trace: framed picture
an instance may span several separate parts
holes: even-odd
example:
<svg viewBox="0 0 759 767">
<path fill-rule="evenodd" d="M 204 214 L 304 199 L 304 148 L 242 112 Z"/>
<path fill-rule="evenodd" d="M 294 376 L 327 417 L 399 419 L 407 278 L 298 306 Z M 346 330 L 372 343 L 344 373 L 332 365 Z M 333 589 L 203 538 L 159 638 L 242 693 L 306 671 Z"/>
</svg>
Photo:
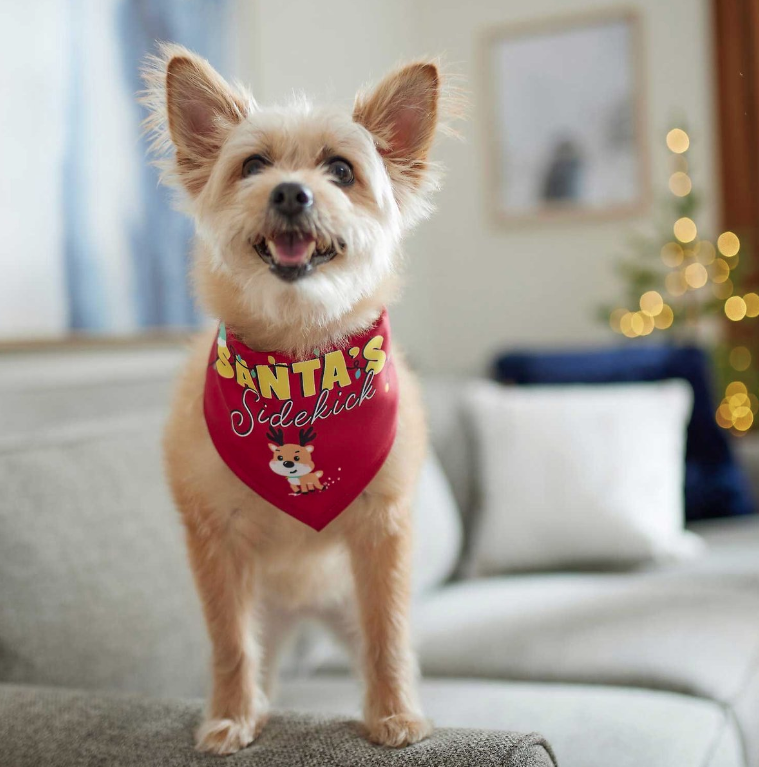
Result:
<svg viewBox="0 0 759 767">
<path fill-rule="evenodd" d="M 640 213 L 649 200 L 648 160 L 644 140 L 644 101 L 642 93 L 640 22 L 635 12 L 618 11 L 488 30 L 484 50 L 488 185 L 487 196 L 497 222 L 568 217 L 608 217 Z"/>
</svg>

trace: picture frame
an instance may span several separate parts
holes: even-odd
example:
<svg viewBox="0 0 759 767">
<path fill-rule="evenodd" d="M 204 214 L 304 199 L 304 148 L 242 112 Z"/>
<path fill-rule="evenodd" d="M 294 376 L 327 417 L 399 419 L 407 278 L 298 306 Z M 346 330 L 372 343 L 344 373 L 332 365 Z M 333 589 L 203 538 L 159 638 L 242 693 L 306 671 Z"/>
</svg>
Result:
<svg viewBox="0 0 759 767">
<path fill-rule="evenodd" d="M 491 220 L 497 225 L 622 218 L 642 214 L 651 203 L 649 158 L 646 137 L 646 102 L 644 90 L 642 23 L 636 10 L 621 8 L 487 28 L 482 35 L 483 122 L 485 129 L 485 194 Z"/>
</svg>

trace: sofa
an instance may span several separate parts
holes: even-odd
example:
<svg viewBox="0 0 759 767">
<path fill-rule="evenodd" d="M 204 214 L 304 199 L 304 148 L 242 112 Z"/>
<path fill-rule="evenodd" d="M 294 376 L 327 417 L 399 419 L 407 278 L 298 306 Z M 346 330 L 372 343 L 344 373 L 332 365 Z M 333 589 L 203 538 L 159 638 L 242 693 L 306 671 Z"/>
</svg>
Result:
<svg viewBox="0 0 759 767">
<path fill-rule="evenodd" d="M 421 691 L 425 709 L 439 727 L 433 739 L 401 751 L 375 748 L 360 738 L 360 687 L 343 652 L 315 626 L 305 625 L 285 654 L 273 719 L 257 744 L 228 760 L 241 765 L 552 765 L 567 767 L 759 767 L 759 520 L 754 516 L 694 524 L 707 545 L 705 554 L 691 561 L 613 571 L 542 572 L 474 579 L 467 574 L 467 541 L 476 522 L 477 488 L 464 435 L 469 433 L 458 379 L 424 379 L 433 451 L 418 492 L 417 575 L 412 623 L 423 676 Z M 213 757 L 194 754 L 190 746 L 208 681 L 208 644 L 185 556 L 181 527 L 163 482 L 159 441 L 175 373 L 186 353 L 181 345 L 158 342 L 150 346 L 22 350 L 0 356 L 0 765 L 186 765 L 211 763 Z M 754 478 L 759 477 L 756 443 L 747 438 L 738 447 Z"/>
</svg>

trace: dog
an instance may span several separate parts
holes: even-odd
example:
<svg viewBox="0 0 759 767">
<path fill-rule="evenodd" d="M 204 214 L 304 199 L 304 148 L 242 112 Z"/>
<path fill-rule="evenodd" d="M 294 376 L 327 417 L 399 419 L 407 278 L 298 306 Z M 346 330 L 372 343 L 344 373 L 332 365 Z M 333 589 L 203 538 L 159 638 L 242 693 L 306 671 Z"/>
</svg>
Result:
<svg viewBox="0 0 759 767">
<path fill-rule="evenodd" d="M 274 441 L 268 445 L 273 453 L 273 458 L 269 464 L 270 469 L 276 474 L 286 477 L 294 493 L 305 493 L 324 489 L 320 480 L 324 475 L 323 471 L 315 471 L 315 464 L 311 458 L 315 445 L 309 444 L 316 436 L 312 428 L 300 430 L 298 443 L 285 443 L 283 429 L 273 429 L 266 435 Z"/>
<path fill-rule="evenodd" d="M 204 722 L 196 733 L 198 750 L 229 755 L 251 744 L 265 723 L 279 649 L 301 613 L 318 614 L 342 637 L 358 636 L 365 684 L 364 722 L 368 739 L 383 746 L 402 747 L 424 739 L 432 731 L 416 697 L 418 672 L 409 631 L 412 497 L 426 448 L 425 422 L 418 385 L 399 352 L 387 350 L 389 331 L 384 312 L 398 292 L 401 238 L 431 211 L 438 175 L 428 156 L 441 122 L 442 76 L 436 61 L 421 60 L 395 69 L 372 90 L 359 91 L 352 109 L 313 106 L 301 98 L 286 106 L 260 107 L 241 86 L 228 84 L 204 59 L 177 45 L 167 44 L 145 66 L 147 125 L 164 182 L 179 192 L 180 205 L 194 220 L 197 233 L 191 278 L 202 306 L 221 326 L 200 336 L 179 379 L 164 439 L 167 477 L 185 529 L 189 559 L 211 639 L 213 685 Z M 271 429 L 319 425 L 321 465 L 332 479 L 325 485 L 310 459 L 313 449 L 306 431 L 297 443 L 285 444 L 283 435 L 263 442 L 251 461 L 239 453 L 249 436 L 263 436 L 264 424 Z M 285 489 L 280 470 L 306 450 L 308 473 Z M 344 437 L 325 438 L 325 413 L 354 424 Z M 287 403 L 296 386 L 311 410 L 300 410 L 290 427 Z M 303 524 L 296 516 L 321 503 L 320 519 Z M 359 485 L 346 467 L 350 462 L 366 475 Z M 364 449 L 373 451 L 371 468 L 360 459 Z M 332 519 L 339 497 L 346 508 Z M 360 415 L 376 407 L 381 418 Z"/>
</svg>

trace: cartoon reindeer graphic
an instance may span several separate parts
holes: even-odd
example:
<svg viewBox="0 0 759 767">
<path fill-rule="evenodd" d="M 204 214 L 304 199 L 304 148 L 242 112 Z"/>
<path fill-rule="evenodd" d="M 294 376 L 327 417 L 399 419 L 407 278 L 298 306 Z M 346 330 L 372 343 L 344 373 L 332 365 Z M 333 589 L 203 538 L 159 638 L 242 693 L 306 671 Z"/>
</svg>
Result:
<svg viewBox="0 0 759 767">
<path fill-rule="evenodd" d="M 269 447 L 273 453 L 273 459 L 269 464 L 272 471 L 277 474 L 286 477 L 296 495 L 324 489 L 319 479 L 323 476 L 323 471 L 314 471 L 315 465 L 312 459 L 314 445 L 310 443 L 315 439 L 316 435 L 312 427 L 299 430 L 299 444 L 291 443 L 285 444 L 283 430 L 271 428 L 267 435 L 270 440 Z"/>
</svg>

